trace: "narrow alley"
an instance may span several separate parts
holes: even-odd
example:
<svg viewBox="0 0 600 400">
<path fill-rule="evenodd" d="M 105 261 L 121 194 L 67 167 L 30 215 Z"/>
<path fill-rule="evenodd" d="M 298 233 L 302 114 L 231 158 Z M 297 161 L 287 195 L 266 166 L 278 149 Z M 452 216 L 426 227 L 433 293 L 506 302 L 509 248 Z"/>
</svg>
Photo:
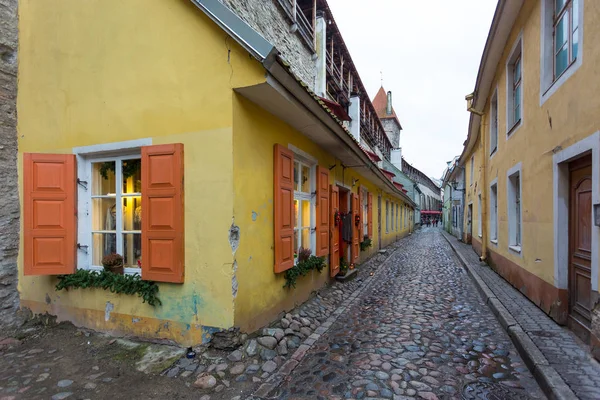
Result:
<svg viewBox="0 0 600 400">
<path fill-rule="evenodd" d="M 392 398 L 416 397 L 428 399 L 443 398 L 475 398 L 483 392 L 489 392 L 508 399 L 545 398 L 517 351 L 489 308 L 485 304 L 439 229 L 435 228 L 424 228 L 405 240 L 381 268 L 377 277 L 352 306 L 313 347 L 301 363 L 272 397 L 281 399 Z"/>
</svg>

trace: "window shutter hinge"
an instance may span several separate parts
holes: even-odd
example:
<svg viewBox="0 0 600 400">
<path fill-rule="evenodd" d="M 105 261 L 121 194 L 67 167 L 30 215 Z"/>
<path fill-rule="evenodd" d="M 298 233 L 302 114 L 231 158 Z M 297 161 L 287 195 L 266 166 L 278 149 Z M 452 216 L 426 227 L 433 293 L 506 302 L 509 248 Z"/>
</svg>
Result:
<svg viewBox="0 0 600 400">
<path fill-rule="evenodd" d="M 86 190 L 87 192 L 88 188 L 87 186 L 88 182 L 87 181 L 79 180 L 81 179 L 77 178 L 77 184 L 84 188 L 84 190 Z"/>
<path fill-rule="evenodd" d="M 77 243 L 77 247 L 79 250 L 83 250 L 86 253 L 88 253 L 88 245 L 83 245 L 79 243 Z"/>
</svg>

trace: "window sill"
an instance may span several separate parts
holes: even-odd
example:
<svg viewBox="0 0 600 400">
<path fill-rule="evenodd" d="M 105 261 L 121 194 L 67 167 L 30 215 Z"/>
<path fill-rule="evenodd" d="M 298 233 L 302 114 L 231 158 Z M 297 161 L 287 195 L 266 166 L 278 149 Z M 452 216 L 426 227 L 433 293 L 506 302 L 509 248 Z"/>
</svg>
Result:
<svg viewBox="0 0 600 400">
<path fill-rule="evenodd" d="M 481 238 L 482 238 L 482 234 L 478 234 L 478 237 Z"/>
<path fill-rule="evenodd" d="M 509 248 L 511 251 L 521 254 L 522 249 L 521 246 L 510 245 Z"/>
<path fill-rule="evenodd" d="M 498 240 L 496 239 L 490 239 L 490 242 L 496 245 L 498 245 Z"/>
<path fill-rule="evenodd" d="M 522 119 L 519 119 L 518 121 L 514 123 L 512 127 L 508 130 L 507 135 L 507 139 L 511 137 L 520 127 L 522 124 Z"/>
</svg>

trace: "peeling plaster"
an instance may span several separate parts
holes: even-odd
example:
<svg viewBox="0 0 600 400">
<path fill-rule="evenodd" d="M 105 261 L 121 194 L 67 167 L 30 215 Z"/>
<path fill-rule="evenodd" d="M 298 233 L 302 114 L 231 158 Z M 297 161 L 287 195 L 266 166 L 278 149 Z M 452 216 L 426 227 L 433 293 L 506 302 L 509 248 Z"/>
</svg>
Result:
<svg viewBox="0 0 600 400">
<path fill-rule="evenodd" d="M 256 222 L 255 221 L 257 220 L 258 214 L 257 212 L 253 211 L 252 212 L 252 221 Z"/>
<path fill-rule="evenodd" d="M 234 299 L 236 298 L 238 290 L 238 282 L 236 274 L 237 272 L 238 264 L 237 266 L 237 261 L 234 260 L 232 270 L 233 268 L 232 281 L 232 294 Z"/>
<path fill-rule="evenodd" d="M 240 236 L 240 230 L 239 226 L 235 225 L 235 222 L 233 221 L 231 226 L 229 230 L 229 233 L 228 237 L 230 245 L 232 249 L 232 253 L 234 256 L 239 246 Z"/>
<path fill-rule="evenodd" d="M 108 301 L 107 301 L 105 309 L 105 320 L 106 322 L 109 321 L 110 317 L 110 313 L 114 310 L 114 305 Z"/>
</svg>

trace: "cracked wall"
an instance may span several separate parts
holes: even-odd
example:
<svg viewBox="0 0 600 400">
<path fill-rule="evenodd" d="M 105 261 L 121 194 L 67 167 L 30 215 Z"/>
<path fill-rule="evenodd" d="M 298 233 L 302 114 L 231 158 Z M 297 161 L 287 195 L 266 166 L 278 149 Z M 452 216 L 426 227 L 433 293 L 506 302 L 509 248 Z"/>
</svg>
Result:
<svg viewBox="0 0 600 400">
<path fill-rule="evenodd" d="M 0 207 L 3 211 L 0 215 L 0 326 L 6 326 L 14 324 L 16 320 L 15 312 L 20 304 L 17 289 L 17 261 L 19 238 L 19 210 L 17 164 L 16 104 L 17 86 L 17 34 L 18 30 L 17 21 L 17 6 L 18 0 L 0 0 L 0 180 L 2 184 L 0 191 Z"/>
</svg>

